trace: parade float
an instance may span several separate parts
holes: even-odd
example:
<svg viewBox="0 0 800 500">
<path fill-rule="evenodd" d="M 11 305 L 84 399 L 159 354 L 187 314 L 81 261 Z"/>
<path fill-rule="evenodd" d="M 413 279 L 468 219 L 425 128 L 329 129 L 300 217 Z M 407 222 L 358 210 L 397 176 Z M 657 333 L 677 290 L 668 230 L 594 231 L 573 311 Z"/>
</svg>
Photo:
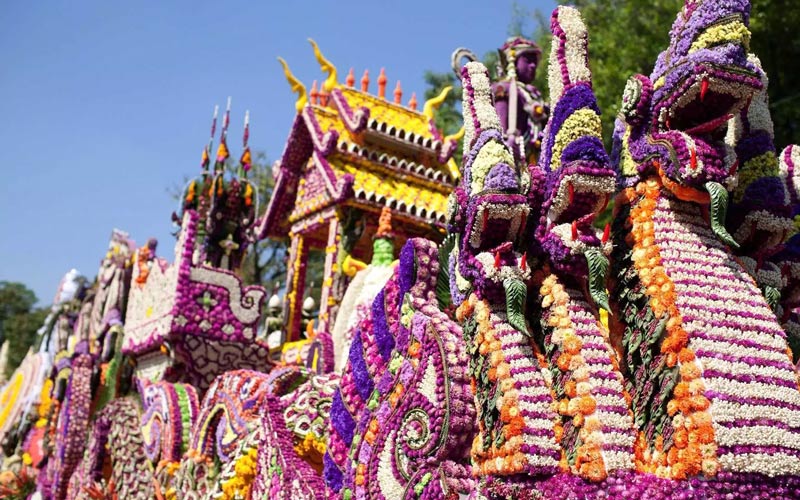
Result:
<svg viewBox="0 0 800 500">
<path fill-rule="evenodd" d="M 467 49 L 457 49 L 452 58 L 463 87 L 463 161 L 458 167 L 452 157 L 460 136 L 444 137 L 432 119 L 444 93 L 418 108 L 415 95 L 403 105 L 400 83 L 389 101 L 383 71 L 373 96 L 366 71 L 357 89 L 353 70 L 340 84 L 336 67 L 311 43 L 326 80 L 308 91 L 281 60 L 288 81 L 298 97 L 286 148 L 275 168 L 275 190 L 262 214 L 250 170 L 247 117 L 241 159 L 232 167 L 227 142 L 231 106 L 225 111 L 215 160 L 211 143 L 204 148 L 200 176 L 186 185 L 175 219 L 180 225 L 172 264 L 157 255 L 154 239 L 137 248 L 124 232 L 115 231 L 95 282 L 89 285 L 73 273 L 64 279 L 38 344 L 0 391 L 0 430 L 4 456 L 1 494 L 8 498 L 91 499 L 391 499 L 800 498 L 800 389 L 795 365 L 800 347 L 800 253 L 794 217 L 800 212 L 797 146 L 776 150 L 766 96 L 768 78 L 749 48 L 749 1 L 687 2 L 672 27 L 671 38 L 650 76 L 633 75 L 625 86 L 610 153 L 603 145 L 600 111 L 592 89 L 587 28 L 577 10 L 560 6 L 551 17 L 552 42 L 548 68 L 549 104 L 531 84 L 542 55 L 535 42 L 514 37 L 500 49 L 501 69 L 495 80 Z M 287 241 L 289 259 L 284 293 L 243 284 L 240 270 L 247 247 L 265 237 Z M 315 321 L 305 271 L 311 249 L 323 250 L 326 263 Z M 597 227 L 596 215 L 613 206 L 612 223 Z"/>
</svg>

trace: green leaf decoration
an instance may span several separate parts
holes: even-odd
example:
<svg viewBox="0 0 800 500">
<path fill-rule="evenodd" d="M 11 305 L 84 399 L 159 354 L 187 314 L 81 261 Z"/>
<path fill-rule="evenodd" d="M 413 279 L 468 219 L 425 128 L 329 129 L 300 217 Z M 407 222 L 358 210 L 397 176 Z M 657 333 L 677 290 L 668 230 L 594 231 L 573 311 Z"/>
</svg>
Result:
<svg viewBox="0 0 800 500">
<path fill-rule="evenodd" d="M 609 266 L 609 259 L 597 248 L 590 247 L 584 253 L 588 263 L 589 275 L 589 291 L 592 299 L 598 307 L 605 309 L 611 315 L 611 311 L 608 301 L 608 293 L 606 289 L 606 278 Z"/>
<path fill-rule="evenodd" d="M 780 291 L 775 287 L 766 284 L 763 288 L 763 292 L 766 300 L 768 304 L 773 311 L 776 311 L 781 297 Z"/>
<path fill-rule="evenodd" d="M 446 309 L 452 304 L 450 287 L 449 264 L 449 258 L 457 242 L 457 234 L 449 234 L 440 245 L 438 251 L 439 269 L 435 288 L 435 292 L 440 309 Z"/>
<path fill-rule="evenodd" d="M 715 182 L 707 182 L 705 186 L 710 195 L 711 200 L 710 209 L 711 228 L 715 235 L 724 243 L 734 248 L 739 248 L 739 245 L 728 232 L 724 225 L 728 206 L 728 192 L 722 184 Z"/>
<path fill-rule="evenodd" d="M 524 307 L 526 302 L 527 292 L 527 286 L 521 279 L 513 278 L 507 278 L 502 282 L 506 293 L 506 307 L 508 320 L 509 324 L 520 332 L 529 337 L 529 334 L 524 315 Z"/>
</svg>

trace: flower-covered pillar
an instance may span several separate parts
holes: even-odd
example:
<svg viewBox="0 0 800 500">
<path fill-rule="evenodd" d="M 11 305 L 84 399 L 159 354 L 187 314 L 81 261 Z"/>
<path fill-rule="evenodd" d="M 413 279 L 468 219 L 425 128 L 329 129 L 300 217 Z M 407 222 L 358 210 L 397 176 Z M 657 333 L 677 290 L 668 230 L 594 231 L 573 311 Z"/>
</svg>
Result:
<svg viewBox="0 0 800 500">
<path fill-rule="evenodd" d="M 301 233 L 291 233 L 291 244 L 288 257 L 287 274 L 287 283 L 284 316 L 286 320 L 283 342 L 291 342 L 299 339 L 301 327 L 302 300 L 304 293 L 308 253 L 308 249 Z"/>
<path fill-rule="evenodd" d="M 327 331 L 329 326 L 334 322 L 342 296 L 336 282 L 339 278 L 338 260 L 338 252 L 340 236 L 339 232 L 340 224 L 338 217 L 334 216 L 329 220 L 328 238 L 325 250 L 325 260 L 323 281 L 321 290 L 320 309 L 317 328 L 318 331 Z"/>
</svg>

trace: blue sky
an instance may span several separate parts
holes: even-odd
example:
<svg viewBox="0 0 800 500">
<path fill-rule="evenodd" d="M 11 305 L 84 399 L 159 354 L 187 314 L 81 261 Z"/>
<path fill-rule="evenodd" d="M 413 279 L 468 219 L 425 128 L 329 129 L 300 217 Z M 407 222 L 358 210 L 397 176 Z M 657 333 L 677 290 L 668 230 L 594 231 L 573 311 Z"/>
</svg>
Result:
<svg viewBox="0 0 800 500">
<path fill-rule="evenodd" d="M 326 57 L 338 67 L 341 81 L 352 66 L 358 78 L 368 68 L 374 83 L 381 67 L 386 67 L 390 92 L 398 78 L 402 82 L 405 102 L 415 90 L 422 104 L 425 69 L 448 70 L 451 50 L 464 45 L 480 55 L 503 44 L 514 7 L 512 0 L 443 2 L 409 0 L 402 2 L 302 2 L 127 2 L 85 1 L 3 2 L 0 9 L 3 28 L 0 32 L 0 144 L 4 158 L 0 186 L 0 280 L 19 281 L 33 289 L 43 304 L 51 301 L 60 277 L 72 267 L 93 278 L 113 228 L 125 229 L 139 245 L 154 236 L 160 241 L 159 253 L 172 260 L 171 213 L 175 207 L 167 189 L 198 173 L 200 152 L 207 138 L 213 106 L 233 97 L 230 143 L 233 155 L 238 157 L 244 110 L 251 110 L 251 147 L 274 160 L 280 156 L 294 115 L 294 100 L 275 57 L 283 56 L 306 86 L 322 76 L 306 38 L 315 38 Z M 537 0 L 518 3 L 525 10 L 541 9 L 548 16 L 555 2 Z"/>
</svg>

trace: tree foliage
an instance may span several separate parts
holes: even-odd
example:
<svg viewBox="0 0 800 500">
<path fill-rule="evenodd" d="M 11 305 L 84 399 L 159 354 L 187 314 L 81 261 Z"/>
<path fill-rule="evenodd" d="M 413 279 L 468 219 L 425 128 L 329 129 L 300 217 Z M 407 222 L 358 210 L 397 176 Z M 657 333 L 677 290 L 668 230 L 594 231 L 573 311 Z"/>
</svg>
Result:
<svg viewBox="0 0 800 500">
<path fill-rule="evenodd" d="M 37 331 L 42 325 L 47 314 L 47 309 L 34 307 L 37 301 L 36 294 L 21 283 L 0 281 L 0 345 L 7 340 L 9 344 L 8 355 L 8 362 L 6 366 L 6 375 L 10 375 L 22 361 L 29 349 L 36 341 Z"/>
</svg>

